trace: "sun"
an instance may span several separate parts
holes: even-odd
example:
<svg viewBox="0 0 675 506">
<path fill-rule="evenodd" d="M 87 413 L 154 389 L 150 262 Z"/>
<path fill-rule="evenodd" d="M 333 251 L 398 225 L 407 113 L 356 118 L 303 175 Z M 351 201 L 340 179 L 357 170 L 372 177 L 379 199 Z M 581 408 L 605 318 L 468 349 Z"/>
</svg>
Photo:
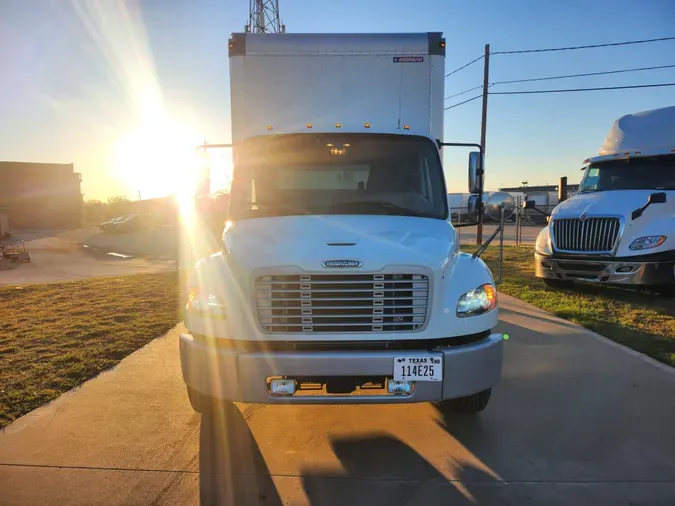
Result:
<svg viewBox="0 0 675 506">
<path fill-rule="evenodd" d="M 200 137 L 195 131 L 165 116 L 139 125 L 125 132 L 119 139 L 116 146 L 115 170 L 119 177 L 144 199 L 175 195 L 179 201 L 191 200 L 195 193 L 203 166 L 195 152 L 195 147 L 201 142 Z"/>
</svg>

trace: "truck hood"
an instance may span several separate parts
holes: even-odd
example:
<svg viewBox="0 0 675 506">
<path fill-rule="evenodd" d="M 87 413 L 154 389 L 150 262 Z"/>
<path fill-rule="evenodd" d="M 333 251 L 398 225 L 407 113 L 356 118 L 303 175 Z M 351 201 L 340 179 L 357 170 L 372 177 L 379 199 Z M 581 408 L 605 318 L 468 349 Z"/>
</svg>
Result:
<svg viewBox="0 0 675 506">
<path fill-rule="evenodd" d="M 290 267 L 308 271 L 326 271 L 323 262 L 333 260 L 354 260 L 362 263 L 362 270 L 375 271 L 390 265 L 421 266 L 436 270 L 445 268 L 457 245 L 454 228 L 447 222 L 443 220 L 394 216 L 360 216 L 330 215 L 326 216 L 294 216 L 263 218 L 244 220 L 228 226 L 223 237 L 223 248 L 236 271 L 249 273 L 257 269 L 272 267 Z"/>
<path fill-rule="evenodd" d="M 558 205 L 552 213 L 552 218 L 577 218 L 584 213 L 588 216 L 623 216 L 628 222 L 633 211 L 643 206 L 647 201 L 650 194 L 660 190 L 615 190 L 594 192 L 576 195 Z M 638 221 L 647 219 L 651 216 L 675 211 L 675 191 L 666 191 L 668 196 L 666 204 L 655 204 L 649 207 Z"/>
</svg>

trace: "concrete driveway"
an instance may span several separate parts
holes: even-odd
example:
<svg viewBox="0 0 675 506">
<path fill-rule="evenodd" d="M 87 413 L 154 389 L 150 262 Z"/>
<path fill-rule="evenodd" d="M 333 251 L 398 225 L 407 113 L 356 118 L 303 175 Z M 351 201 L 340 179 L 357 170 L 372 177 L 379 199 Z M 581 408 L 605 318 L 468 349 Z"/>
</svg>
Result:
<svg viewBox="0 0 675 506">
<path fill-rule="evenodd" d="M 157 340 L 81 388 L 20 419 L 0 434 L 0 503 L 9 505 L 44 504 L 199 504 L 264 505 L 481 505 L 675 505 L 675 375 L 671 369 L 610 343 L 593 334 L 503 295 L 501 330 L 509 333 L 503 381 L 495 388 L 489 408 L 478 416 L 443 417 L 429 404 L 400 406 L 278 407 L 244 404 L 215 418 L 200 418 L 189 406 L 181 380 L 177 351 L 177 330 Z"/>
</svg>

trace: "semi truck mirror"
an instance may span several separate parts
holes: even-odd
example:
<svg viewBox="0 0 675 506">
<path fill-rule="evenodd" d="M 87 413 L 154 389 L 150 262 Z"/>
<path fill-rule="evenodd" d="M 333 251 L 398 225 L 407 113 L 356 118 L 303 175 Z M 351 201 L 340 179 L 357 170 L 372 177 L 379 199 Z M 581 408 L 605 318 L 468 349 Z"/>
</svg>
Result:
<svg viewBox="0 0 675 506">
<path fill-rule="evenodd" d="M 480 152 L 469 152 L 468 171 L 469 193 L 480 193 L 480 179 L 483 173 L 483 159 Z"/>
<path fill-rule="evenodd" d="M 664 192 L 657 192 L 659 193 L 654 193 L 650 194 L 648 201 L 649 204 L 653 204 L 666 203 L 667 199 L 667 194 Z"/>
<path fill-rule="evenodd" d="M 667 196 L 665 192 L 657 192 L 649 195 L 647 203 L 643 206 L 633 211 L 631 216 L 632 220 L 639 218 L 650 205 L 655 204 L 659 204 L 666 203 L 667 199 Z"/>
</svg>

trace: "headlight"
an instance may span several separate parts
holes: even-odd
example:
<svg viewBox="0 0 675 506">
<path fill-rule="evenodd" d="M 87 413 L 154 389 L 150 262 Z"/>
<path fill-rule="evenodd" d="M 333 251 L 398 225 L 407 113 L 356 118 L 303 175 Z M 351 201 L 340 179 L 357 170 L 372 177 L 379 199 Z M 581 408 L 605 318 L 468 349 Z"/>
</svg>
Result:
<svg viewBox="0 0 675 506">
<path fill-rule="evenodd" d="M 478 315 L 486 313 L 494 309 L 497 304 L 497 295 L 495 287 L 491 284 L 486 284 L 462 295 L 459 299 L 457 307 L 457 317 L 466 317 Z"/>
<path fill-rule="evenodd" d="M 552 254 L 550 238 L 549 227 L 546 227 L 538 234 L 535 245 L 535 252 L 546 255 L 550 255 Z"/>
<path fill-rule="evenodd" d="M 632 242 L 629 247 L 630 250 L 642 250 L 649 249 L 657 247 L 661 245 L 666 241 L 667 237 L 665 236 L 646 236 L 637 239 Z"/>
<path fill-rule="evenodd" d="M 222 300 L 218 296 L 198 288 L 191 288 L 188 293 L 186 308 L 187 313 L 202 317 L 226 319 L 226 315 L 225 306 Z"/>
</svg>

